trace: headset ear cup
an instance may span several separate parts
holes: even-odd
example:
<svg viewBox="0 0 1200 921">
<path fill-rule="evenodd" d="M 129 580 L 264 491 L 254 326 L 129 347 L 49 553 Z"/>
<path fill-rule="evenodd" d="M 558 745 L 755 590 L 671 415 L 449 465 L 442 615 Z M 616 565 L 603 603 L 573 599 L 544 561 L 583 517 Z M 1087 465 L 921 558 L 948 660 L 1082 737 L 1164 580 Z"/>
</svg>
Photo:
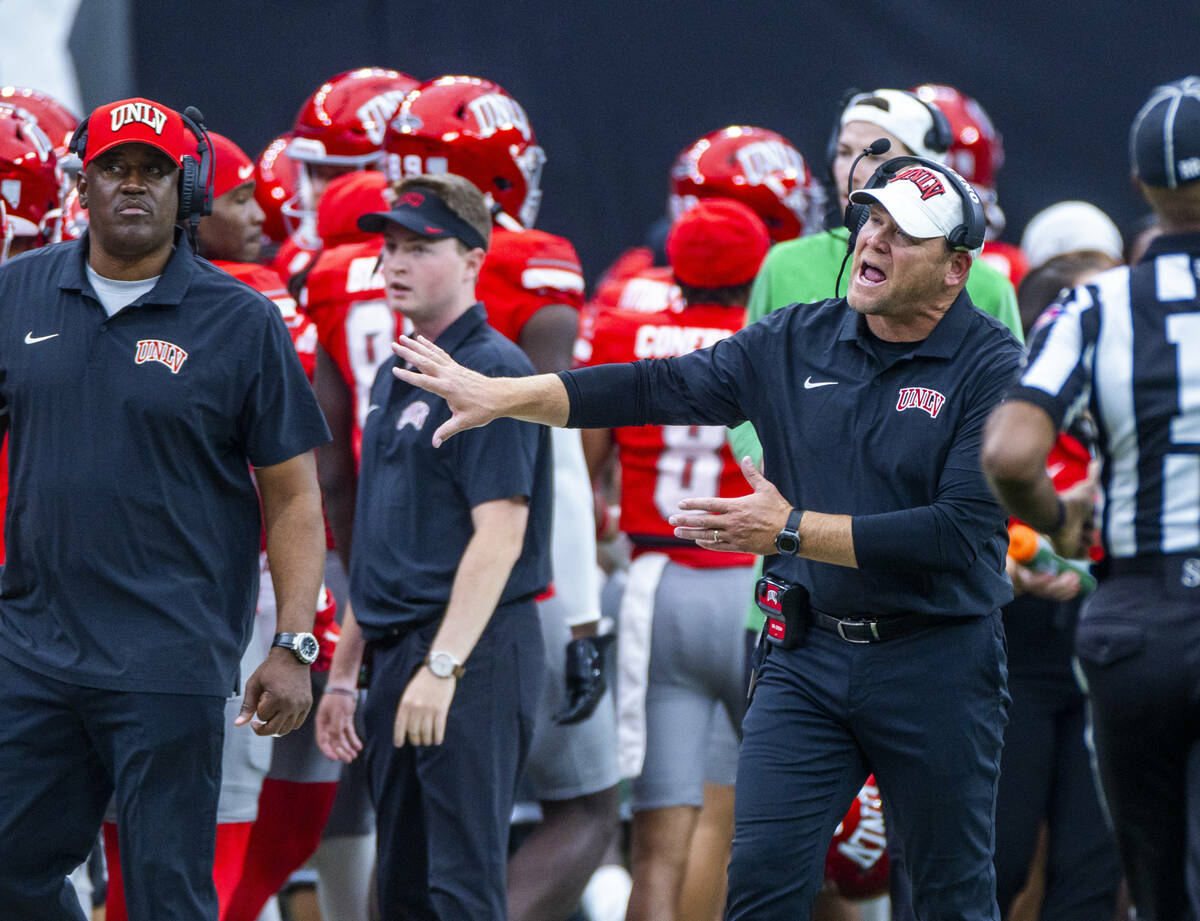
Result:
<svg viewBox="0 0 1200 921">
<path fill-rule="evenodd" d="M 180 222 L 187 220 L 191 215 L 200 213 L 201 208 L 197 206 L 196 197 L 196 191 L 198 183 L 199 167 L 195 158 L 188 156 L 183 156 L 180 174 L 179 201 L 177 218 Z"/>
<path fill-rule="evenodd" d="M 852 254 L 855 248 L 858 236 L 870 217 L 870 208 L 866 205 L 857 204 L 847 206 L 845 217 L 845 225 L 850 232 L 847 244 L 848 253 Z"/>
</svg>

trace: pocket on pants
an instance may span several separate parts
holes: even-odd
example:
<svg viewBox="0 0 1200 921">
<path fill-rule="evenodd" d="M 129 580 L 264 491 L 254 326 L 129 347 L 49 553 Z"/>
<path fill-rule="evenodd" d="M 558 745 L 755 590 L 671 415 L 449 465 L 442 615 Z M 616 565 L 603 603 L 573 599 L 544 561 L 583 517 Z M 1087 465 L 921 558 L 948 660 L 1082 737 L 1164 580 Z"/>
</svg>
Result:
<svg viewBox="0 0 1200 921">
<path fill-rule="evenodd" d="M 1132 623 L 1085 619 L 1079 625 L 1076 637 L 1076 653 L 1083 662 L 1099 667 L 1107 667 L 1138 654 L 1145 648 L 1146 632 L 1144 626 Z"/>
</svg>

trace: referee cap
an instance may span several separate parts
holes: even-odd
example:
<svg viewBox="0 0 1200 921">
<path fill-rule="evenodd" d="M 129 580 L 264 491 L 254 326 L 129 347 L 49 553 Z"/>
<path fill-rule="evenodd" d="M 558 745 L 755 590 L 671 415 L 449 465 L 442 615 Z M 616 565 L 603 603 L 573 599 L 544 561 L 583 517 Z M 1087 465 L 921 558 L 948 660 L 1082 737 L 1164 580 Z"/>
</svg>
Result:
<svg viewBox="0 0 1200 921">
<path fill-rule="evenodd" d="M 1130 151 L 1131 165 L 1135 176 L 1148 186 L 1173 189 L 1179 186 L 1200 180 L 1200 77 L 1188 76 L 1177 81 L 1156 87 L 1133 121 L 1130 133 Z"/>
</svg>

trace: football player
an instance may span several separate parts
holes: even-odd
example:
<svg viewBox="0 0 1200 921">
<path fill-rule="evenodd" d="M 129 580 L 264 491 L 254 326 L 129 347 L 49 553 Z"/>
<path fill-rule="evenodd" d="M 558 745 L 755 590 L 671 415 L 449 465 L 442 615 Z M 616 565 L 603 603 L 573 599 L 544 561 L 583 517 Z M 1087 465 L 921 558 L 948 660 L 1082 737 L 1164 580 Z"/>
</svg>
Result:
<svg viewBox="0 0 1200 921">
<path fill-rule="evenodd" d="M 674 221 L 700 200 L 715 198 L 733 199 L 747 205 L 763 220 L 773 243 L 798 237 L 819 228 L 825 197 L 801 153 L 785 138 L 773 131 L 753 126 L 731 125 L 700 137 L 678 154 L 670 172 L 669 215 Z M 679 307 L 678 293 L 663 253 L 656 253 L 652 247 L 642 246 L 627 250 L 603 275 L 588 306 L 587 314 L 610 307 L 657 312 L 672 303 Z"/>
<path fill-rule="evenodd" d="M 51 148 L 51 142 L 31 118 L 16 109 L 0 104 L 0 254 L 0 263 L 19 253 L 52 242 L 54 221 L 59 204 L 59 193 L 57 159 Z M 0 513 L 6 508 L 8 487 L 7 438 L 0 439 Z M 0 527 L 0 564 L 4 559 L 3 533 Z"/>
<path fill-rule="evenodd" d="M 680 906 L 693 833 L 711 783 L 731 793 L 736 774 L 737 738 L 732 727 L 740 725 L 745 699 L 745 602 L 752 595 L 757 569 L 754 555 L 713 552 L 676 538 L 668 520 L 684 497 L 700 494 L 740 496 L 750 491 L 728 446 L 724 426 L 643 426 L 583 431 L 590 468 L 597 472 L 615 447 L 620 465 L 621 528 L 632 542 L 633 556 L 620 613 L 619 641 L 621 773 L 633 779 L 632 889 L 628 919 L 675 917 Z M 744 325 L 745 297 L 770 243 L 765 223 L 745 204 L 725 198 L 704 199 L 683 210 L 666 241 L 673 279 L 681 290 L 680 304 L 653 311 L 612 308 L 600 312 L 581 343 L 591 365 L 686 354 L 730 336 Z M 728 846 L 709 861 L 709 882 L 721 876 Z M 723 888 L 709 886 L 711 903 L 702 916 L 710 916 L 723 900 Z"/>
<path fill-rule="evenodd" d="M 288 158 L 297 163 L 295 195 L 283 202 L 281 211 L 290 238 L 281 246 L 273 265 L 282 277 L 289 281 L 307 268 L 320 244 L 316 226 L 317 207 L 328 183 L 343 173 L 372 168 L 377 164 L 386 125 L 406 93 L 418 84 L 414 78 L 392 69 L 369 67 L 341 73 L 324 82 L 302 105 L 296 117 L 286 149 Z"/>
</svg>

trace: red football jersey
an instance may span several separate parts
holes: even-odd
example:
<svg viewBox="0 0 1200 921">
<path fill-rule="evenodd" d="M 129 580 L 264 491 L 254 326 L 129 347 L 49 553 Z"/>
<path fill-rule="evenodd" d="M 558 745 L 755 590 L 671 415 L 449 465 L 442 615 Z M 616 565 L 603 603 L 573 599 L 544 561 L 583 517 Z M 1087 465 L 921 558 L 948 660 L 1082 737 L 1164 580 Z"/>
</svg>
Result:
<svg viewBox="0 0 1200 921">
<path fill-rule="evenodd" d="M 710 496 L 737 497 L 751 492 L 728 446 L 725 426 L 623 426 L 613 430 L 621 467 L 621 529 L 630 536 L 640 551 L 660 550 L 680 564 L 704 568 L 750 565 L 755 561 L 753 555 L 708 551 L 688 542 L 677 542 L 667 518 L 679 511 L 678 502 L 685 497 Z M 591 338 L 576 351 L 588 354 L 583 364 L 592 365 L 682 355 L 711 345 L 743 328 L 745 309 L 713 305 L 694 305 L 682 310 L 667 309 L 654 313 L 631 310 L 601 310 L 583 336 Z"/>
<path fill-rule="evenodd" d="M 316 325 L 320 342 L 337 366 L 352 394 L 354 427 L 353 438 L 355 457 L 360 457 L 361 431 L 368 410 L 370 390 L 379 367 L 391 354 L 390 345 L 397 337 L 400 326 L 399 317 L 387 305 L 382 275 L 377 270 L 383 240 L 376 238 L 370 241 L 343 244 L 323 251 L 308 276 L 303 294 L 305 311 Z"/>
<path fill-rule="evenodd" d="M 282 244 L 270 264 L 270 268 L 286 281 L 306 269 L 317 255 L 317 251 L 303 248 L 297 242 L 295 236 L 290 236 Z"/>
<path fill-rule="evenodd" d="M 291 335 L 293 343 L 310 382 L 314 378 L 317 340 L 317 329 L 310 319 L 299 311 L 295 300 L 287 290 L 286 286 L 278 274 L 271 269 L 254 263 L 229 262 L 215 259 L 213 264 L 271 299 L 278 307 Z"/>
<path fill-rule="evenodd" d="M 583 306 L 584 284 L 581 266 L 573 245 L 564 238 L 533 229 L 516 231 L 495 226 L 477 285 L 476 296 L 486 305 L 489 324 L 511 340 L 517 342 L 521 331 L 530 318 L 542 307 L 561 303 L 579 309 Z"/>
</svg>

